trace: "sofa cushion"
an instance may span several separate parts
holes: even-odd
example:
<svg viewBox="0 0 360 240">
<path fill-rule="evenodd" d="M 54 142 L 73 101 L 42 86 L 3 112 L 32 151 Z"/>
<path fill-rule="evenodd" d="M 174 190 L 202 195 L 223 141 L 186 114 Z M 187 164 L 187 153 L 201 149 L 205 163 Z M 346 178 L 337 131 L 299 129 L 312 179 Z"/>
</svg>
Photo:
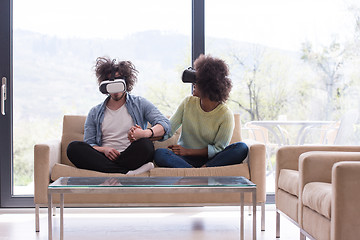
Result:
<svg viewBox="0 0 360 240">
<path fill-rule="evenodd" d="M 302 201 L 304 205 L 324 216 L 329 219 L 331 218 L 331 203 L 332 187 L 330 183 L 316 182 L 312 182 L 305 185 L 303 191 Z"/>
<path fill-rule="evenodd" d="M 322 240 L 328 240 L 335 239 L 331 237 L 331 220 L 318 213 L 307 207 L 303 207 L 302 222 L 302 229 L 306 231 L 308 233 L 314 238 L 311 239 Z M 358 239 L 357 237 L 355 238 L 334 238 L 338 240 L 353 239 Z"/>
<path fill-rule="evenodd" d="M 250 179 L 248 164 L 244 163 L 245 164 L 238 164 L 226 166 L 217 167 L 199 168 L 164 168 L 156 167 L 150 170 L 150 177 L 167 176 L 180 176 L 178 177 L 185 176 L 242 176 L 248 179 Z"/>
<path fill-rule="evenodd" d="M 299 172 L 295 170 L 287 169 L 281 169 L 280 172 L 278 182 L 278 188 L 279 188 L 289 193 L 298 197 L 299 195 Z"/>
<path fill-rule="evenodd" d="M 143 174 L 133 175 L 129 175 L 118 173 L 106 173 L 89 170 L 81 169 L 67 165 L 58 163 L 54 165 L 54 166 L 51 173 L 51 180 L 54 181 L 59 178 L 62 177 L 129 177 L 133 176 L 140 177 L 147 177 L 149 176 L 149 172 L 141 173 Z"/>
<path fill-rule="evenodd" d="M 286 213 L 286 215 L 296 222 L 298 222 L 298 197 L 282 190 L 280 189 L 279 188 L 275 196 L 276 198 L 276 208 L 283 212 L 284 213 Z"/>
</svg>

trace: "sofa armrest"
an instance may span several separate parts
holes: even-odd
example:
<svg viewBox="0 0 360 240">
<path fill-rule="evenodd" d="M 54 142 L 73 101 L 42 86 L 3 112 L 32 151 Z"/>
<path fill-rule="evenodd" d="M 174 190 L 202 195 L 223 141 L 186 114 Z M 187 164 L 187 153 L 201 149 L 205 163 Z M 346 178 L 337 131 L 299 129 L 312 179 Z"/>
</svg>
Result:
<svg viewBox="0 0 360 240">
<path fill-rule="evenodd" d="M 34 147 L 34 200 L 35 204 L 43 204 L 47 203 L 47 188 L 50 182 L 51 171 L 54 165 L 61 162 L 61 141 L 52 141 L 47 143 L 41 144 L 36 144 Z"/>
<path fill-rule="evenodd" d="M 332 176 L 333 180 L 332 185 L 332 189 L 333 195 L 332 195 L 331 218 L 331 239 L 356 239 L 359 237 L 360 233 L 358 226 L 360 226 L 360 190 L 360 155 L 358 155 L 358 162 L 339 162 L 335 164 L 332 169 Z"/>
<path fill-rule="evenodd" d="M 250 180 L 257 185 L 257 194 L 258 202 L 265 202 L 266 200 L 266 148 L 264 144 L 253 140 L 243 140 L 244 143 L 246 143 L 249 149 L 248 156 L 248 163 L 250 175 Z"/>
</svg>

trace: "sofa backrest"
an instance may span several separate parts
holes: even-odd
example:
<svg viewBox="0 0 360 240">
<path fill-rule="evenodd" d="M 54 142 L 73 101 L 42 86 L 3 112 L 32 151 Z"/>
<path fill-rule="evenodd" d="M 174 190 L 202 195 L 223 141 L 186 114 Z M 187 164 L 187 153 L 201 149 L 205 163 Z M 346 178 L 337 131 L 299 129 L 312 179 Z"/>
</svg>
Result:
<svg viewBox="0 0 360 240">
<path fill-rule="evenodd" d="M 66 150 L 69 143 L 73 141 L 83 141 L 84 131 L 84 127 L 86 116 L 80 115 L 65 115 L 63 119 L 63 130 L 61 142 L 61 163 L 68 165 L 73 166 L 67 157 Z M 240 114 L 234 114 L 235 124 L 233 135 L 230 143 L 238 142 L 241 141 L 241 131 Z M 178 139 L 180 135 L 181 129 L 179 129 L 174 135 L 174 136 L 167 140 L 162 142 L 156 141 L 154 144 L 155 148 L 165 148 L 169 145 L 176 144 Z"/>
<path fill-rule="evenodd" d="M 241 135 L 241 127 L 240 114 L 236 113 L 234 115 L 234 121 L 235 121 L 233 134 L 231 139 L 230 144 L 237 142 L 240 142 L 242 140 Z"/>
<path fill-rule="evenodd" d="M 83 141 L 84 131 L 84 123 L 85 125 L 86 116 L 78 115 L 65 115 L 63 119 L 63 129 L 61 143 L 61 163 L 72 166 L 74 166 L 67 157 L 66 150 L 70 142 L 75 141 Z"/>
</svg>

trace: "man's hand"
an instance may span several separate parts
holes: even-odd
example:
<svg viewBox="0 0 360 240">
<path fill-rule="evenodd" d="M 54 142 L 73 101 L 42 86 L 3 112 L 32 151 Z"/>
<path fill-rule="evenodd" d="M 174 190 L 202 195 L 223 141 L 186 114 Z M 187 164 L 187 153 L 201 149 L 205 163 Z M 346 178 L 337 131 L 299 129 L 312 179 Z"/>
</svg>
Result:
<svg viewBox="0 0 360 240">
<path fill-rule="evenodd" d="M 167 147 L 172 150 L 175 154 L 180 156 L 184 156 L 188 155 L 188 149 L 185 148 L 180 145 L 171 145 Z"/>
<path fill-rule="evenodd" d="M 119 153 L 116 149 L 109 147 L 102 147 L 94 146 L 95 149 L 105 154 L 106 157 L 113 161 L 116 160 L 117 157 L 120 156 L 120 151 Z"/>
<path fill-rule="evenodd" d="M 135 141 L 141 138 L 146 138 L 151 136 L 151 131 L 149 130 L 144 130 L 138 125 L 134 125 L 136 126 L 131 127 L 128 133 L 128 138 L 130 141 L 131 142 Z"/>
</svg>

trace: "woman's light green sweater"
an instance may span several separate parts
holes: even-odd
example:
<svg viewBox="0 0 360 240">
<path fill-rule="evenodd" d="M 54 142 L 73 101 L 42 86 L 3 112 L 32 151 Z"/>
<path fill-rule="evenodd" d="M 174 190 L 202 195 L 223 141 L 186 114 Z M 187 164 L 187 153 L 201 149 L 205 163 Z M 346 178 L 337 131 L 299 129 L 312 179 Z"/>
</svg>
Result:
<svg viewBox="0 0 360 240">
<path fill-rule="evenodd" d="M 217 153 L 223 150 L 229 143 L 233 134 L 234 124 L 234 117 L 232 112 L 225 104 L 220 104 L 213 110 L 209 112 L 205 112 L 200 105 L 200 98 L 192 96 L 185 98 L 178 108 L 174 115 L 170 118 L 171 126 L 171 137 L 181 125 L 182 126 L 181 133 L 178 144 L 185 148 L 194 149 L 201 149 L 207 147 L 208 149 L 208 157 L 211 158 Z"/>
</svg>

